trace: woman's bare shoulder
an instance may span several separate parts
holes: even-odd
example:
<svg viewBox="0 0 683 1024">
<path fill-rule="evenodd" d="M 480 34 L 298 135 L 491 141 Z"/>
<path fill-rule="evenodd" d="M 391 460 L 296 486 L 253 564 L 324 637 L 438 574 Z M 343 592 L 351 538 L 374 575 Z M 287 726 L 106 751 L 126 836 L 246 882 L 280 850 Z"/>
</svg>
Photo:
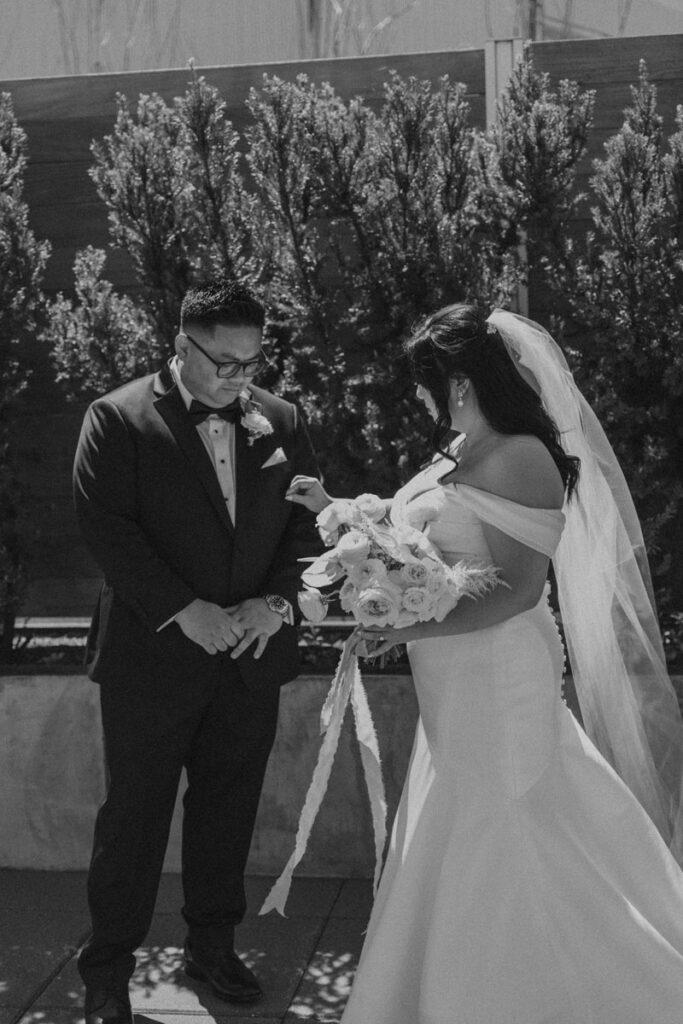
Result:
<svg viewBox="0 0 683 1024">
<path fill-rule="evenodd" d="M 564 498 L 564 487 L 560 473 L 549 451 L 540 439 L 531 435 L 511 435 L 501 438 L 500 443 L 489 448 L 478 463 L 473 478 L 467 482 L 520 504 L 538 508 L 561 508 Z"/>
</svg>

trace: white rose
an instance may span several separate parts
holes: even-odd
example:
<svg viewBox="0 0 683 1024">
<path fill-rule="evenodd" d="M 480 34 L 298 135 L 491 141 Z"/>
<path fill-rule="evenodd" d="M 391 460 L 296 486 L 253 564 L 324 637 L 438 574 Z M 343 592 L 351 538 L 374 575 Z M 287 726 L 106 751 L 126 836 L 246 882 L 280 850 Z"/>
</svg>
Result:
<svg viewBox="0 0 683 1024">
<path fill-rule="evenodd" d="M 308 588 L 298 593 L 297 598 L 298 604 L 304 618 L 308 621 L 314 623 L 320 623 L 326 618 L 328 609 L 326 601 L 318 589 L 312 588 Z"/>
<path fill-rule="evenodd" d="M 359 495 L 355 500 L 355 504 L 358 510 L 374 522 L 378 522 L 386 516 L 386 503 L 376 495 L 368 493 Z"/>
<path fill-rule="evenodd" d="M 401 610 L 401 591 L 387 580 L 378 582 L 365 589 L 360 593 L 356 602 L 355 614 L 361 623 L 367 626 L 375 625 L 380 627 L 390 625 L 397 621 Z"/>
<path fill-rule="evenodd" d="M 392 531 L 394 543 L 397 551 L 396 559 L 404 563 L 408 563 L 416 561 L 421 561 L 428 557 L 435 561 L 438 557 L 438 552 L 424 534 L 406 524 L 402 523 Z"/>
<path fill-rule="evenodd" d="M 406 582 L 414 586 L 425 586 L 430 574 L 429 568 L 424 562 L 412 562 L 406 564 L 401 567 L 400 572 L 401 578 Z"/>
<path fill-rule="evenodd" d="M 406 522 L 409 526 L 422 532 L 428 524 L 436 519 L 439 513 L 439 503 L 416 500 L 406 506 L 403 514 Z"/>
<path fill-rule="evenodd" d="M 363 587 L 375 581 L 383 579 L 387 576 L 387 569 L 383 561 L 379 558 L 372 557 L 354 566 L 349 573 L 349 577 L 357 587 Z"/>
<path fill-rule="evenodd" d="M 360 515 L 350 500 L 340 499 L 332 502 L 318 514 L 316 521 L 319 530 L 324 539 L 335 535 L 341 525 L 348 526 L 358 525 L 360 521 Z"/>
<path fill-rule="evenodd" d="M 269 420 L 261 413 L 252 409 L 251 411 L 245 412 L 241 419 L 241 423 L 252 435 L 260 437 L 273 433 L 273 427 Z"/>
<path fill-rule="evenodd" d="M 402 601 L 404 609 L 412 614 L 417 615 L 420 620 L 424 621 L 430 618 L 434 609 L 434 602 L 432 596 L 422 587 L 414 586 L 406 589 L 403 594 Z"/>
<path fill-rule="evenodd" d="M 337 556 L 340 562 L 346 567 L 353 567 L 367 559 L 369 554 L 371 545 L 370 540 L 367 535 L 358 530 L 352 529 L 340 537 L 336 547 Z"/>
</svg>

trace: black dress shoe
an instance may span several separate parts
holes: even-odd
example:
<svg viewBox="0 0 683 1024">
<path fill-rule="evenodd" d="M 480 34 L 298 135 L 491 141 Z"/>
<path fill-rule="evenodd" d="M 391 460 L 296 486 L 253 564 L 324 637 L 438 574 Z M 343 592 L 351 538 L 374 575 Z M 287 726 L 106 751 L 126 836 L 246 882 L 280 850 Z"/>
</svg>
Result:
<svg viewBox="0 0 683 1024">
<path fill-rule="evenodd" d="M 220 947 L 192 948 L 186 941 L 184 953 L 186 974 L 193 979 L 207 981 L 216 995 L 227 1001 L 238 1003 L 254 1002 L 263 995 L 260 985 L 254 974 L 250 971 L 233 950 Z"/>
<path fill-rule="evenodd" d="M 85 1018 L 86 1024 L 133 1024 L 133 1016 L 130 1002 L 127 992 L 115 992 L 104 989 L 86 990 L 85 1005 Z"/>
</svg>

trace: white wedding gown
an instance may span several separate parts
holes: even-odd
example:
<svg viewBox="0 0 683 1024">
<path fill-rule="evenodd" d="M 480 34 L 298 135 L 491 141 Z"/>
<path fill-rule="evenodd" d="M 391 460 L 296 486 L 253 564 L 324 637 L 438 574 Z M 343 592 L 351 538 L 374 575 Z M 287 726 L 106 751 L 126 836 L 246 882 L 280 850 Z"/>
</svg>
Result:
<svg viewBox="0 0 683 1024">
<path fill-rule="evenodd" d="M 591 743 L 561 699 L 563 649 L 545 594 L 536 607 L 495 626 L 465 635 L 414 642 L 408 646 L 420 712 L 410 767 L 395 822 L 388 856 L 343 1024 L 681 1024 L 683 1020 L 683 875 L 639 803 Z M 552 556 L 565 521 L 561 511 L 532 509 L 466 485 L 439 485 L 449 465 L 437 461 L 412 480 L 396 497 L 392 517 L 422 527 L 449 563 L 468 555 L 490 561 L 481 523 L 488 522 L 526 545 Z"/>
</svg>

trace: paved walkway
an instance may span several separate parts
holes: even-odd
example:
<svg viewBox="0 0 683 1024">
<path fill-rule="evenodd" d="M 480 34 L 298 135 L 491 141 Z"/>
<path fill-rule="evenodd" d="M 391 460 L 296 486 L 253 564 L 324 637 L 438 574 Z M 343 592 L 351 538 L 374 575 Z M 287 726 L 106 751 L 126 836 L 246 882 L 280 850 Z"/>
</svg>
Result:
<svg viewBox="0 0 683 1024">
<path fill-rule="evenodd" d="M 257 972 L 266 992 L 264 999 L 247 1009 L 215 999 L 207 986 L 187 978 L 181 968 L 184 927 L 179 911 L 182 900 L 179 875 L 164 875 L 152 927 L 145 946 L 138 953 L 138 966 L 130 989 L 137 1024 L 332 1024 L 339 1020 L 350 986 L 370 908 L 371 883 L 360 880 L 301 878 L 294 881 L 285 920 L 275 914 L 259 917 L 257 912 L 273 880 L 254 876 L 248 880 L 249 914 L 237 932 L 236 945 L 246 962 Z M 0 1024 L 82 1024 L 83 989 L 75 964 L 76 952 L 88 933 L 88 919 L 85 901 L 85 874 L 81 872 L 39 872 L 0 869 Z"/>
</svg>

